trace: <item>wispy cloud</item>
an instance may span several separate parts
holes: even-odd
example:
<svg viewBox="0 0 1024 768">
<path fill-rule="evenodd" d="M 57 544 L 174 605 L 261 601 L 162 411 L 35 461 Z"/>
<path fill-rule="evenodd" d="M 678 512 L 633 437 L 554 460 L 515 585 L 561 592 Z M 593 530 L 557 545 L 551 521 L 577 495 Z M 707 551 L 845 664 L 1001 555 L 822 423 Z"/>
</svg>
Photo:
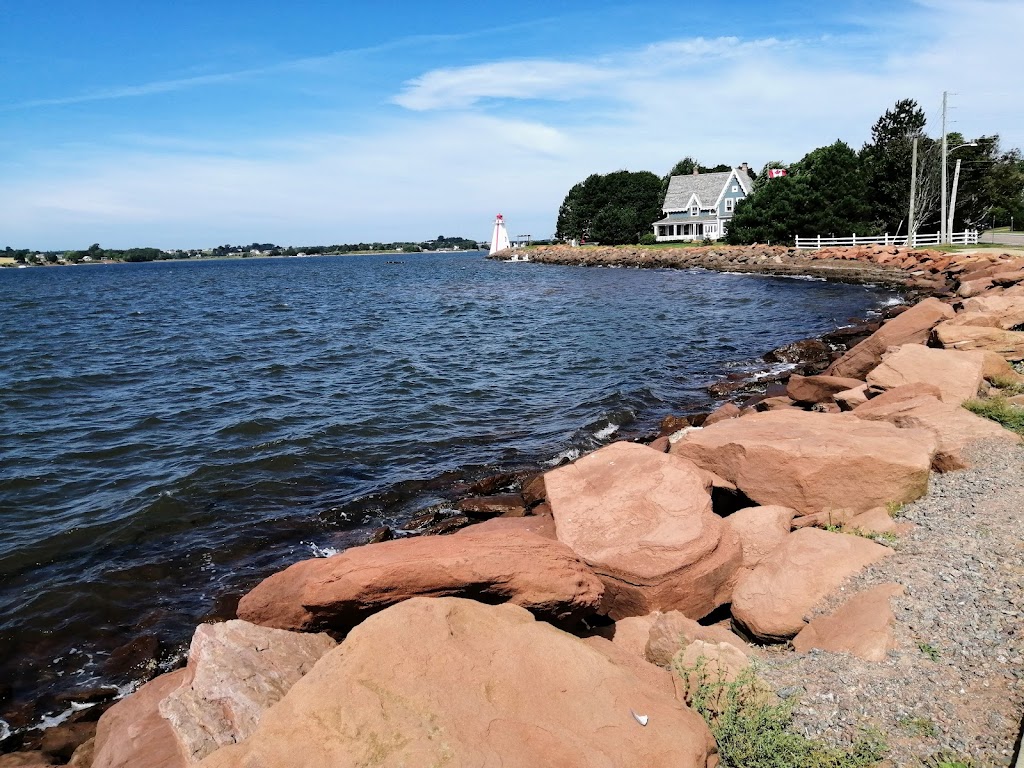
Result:
<svg viewBox="0 0 1024 768">
<path fill-rule="evenodd" d="M 386 41 L 375 45 L 343 49 L 320 55 L 295 58 L 264 66 L 188 77 L 164 79 L 138 84 L 105 87 L 70 95 L 32 99 L 10 104 L 0 104 L 0 111 L 11 111 L 142 97 L 230 83 L 276 74 L 324 71 L 343 63 L 350 63 L 359 57 L 392 52 L 418 46 L 465 41 L 483 36 L 515 31 L 526 27 L 549 23 L 549 18 L 534 21 L 460 33 L 410 35 Z"/>
</svg>

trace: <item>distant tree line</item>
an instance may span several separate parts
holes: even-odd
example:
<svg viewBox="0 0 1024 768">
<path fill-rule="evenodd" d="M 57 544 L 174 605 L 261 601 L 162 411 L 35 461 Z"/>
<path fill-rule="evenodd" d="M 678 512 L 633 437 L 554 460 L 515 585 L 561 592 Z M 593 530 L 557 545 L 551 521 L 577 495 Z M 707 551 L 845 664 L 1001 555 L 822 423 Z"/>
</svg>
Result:
<svg viewBox="0 0 1024 768">
<path fill-rule="evenodd" d="M 842 141 L 812 150 L 795 163 L 769 162 L 754 179 L 752 194 L 738 203 L 726 240 L 736 245 L 756 242 L 791 243 L 796 236 L 835 235 L 907 234 L 913 139 L 919 140 L 914 231 L 939 231 L 941 184 L 941 140 L 925 135 L 926 115 L 914 100 L 904 98 L 884 113 L 872 127 L 870 140 L 858 151 Z M 729 165 L 706 166 L 687 156 L 661 178 L 648 171 L 593 174 L 570 189 L 559 210 L 556 235 L 560 239 L 622 244 L 654 240 L 651 224 L 662 216 L 661 209 L 671 176 L 731 170 Z M 953 226 L 955 231 L 971 228 L 981 229 L 1024 221 L 1024 157 L 1019 149 L 1001 150 L 999 135 L 984 136 L 971 140 L 956 132 L 947 134 L 948 148 L 960 147 L 948 160 L 950 187 L 956 158 L 962 161 Z M 767 169 L 787 168 L 787 175 L 769 179 Z"/>
<path fill-rule="evenodd" d="M 152 261 L 197 258 L 212 258 L 232 256 L 281 256 L 343 254 L 362 252 L 428 252 L 440 250 L 476 250 L 479 246 L 478 241 L 462 237 L 448 237 L 441 235 L 434 240 L 419 242 L 365 242 L 324 246 L 279 246 L 272 243 L 254 243 L 247 245 L 222 245 L 209 249 L 188 249 L 167 251 L 156 248 L 145 247 L 125 249 L 106 249 L 95 243 L 85 250 L 39 252 L 29 249 L 13 249 L 8 245 L 1 254 L 20 263 L 43 261 L 47 263 L 95 261 L 146 262 Z"/>
</svg>

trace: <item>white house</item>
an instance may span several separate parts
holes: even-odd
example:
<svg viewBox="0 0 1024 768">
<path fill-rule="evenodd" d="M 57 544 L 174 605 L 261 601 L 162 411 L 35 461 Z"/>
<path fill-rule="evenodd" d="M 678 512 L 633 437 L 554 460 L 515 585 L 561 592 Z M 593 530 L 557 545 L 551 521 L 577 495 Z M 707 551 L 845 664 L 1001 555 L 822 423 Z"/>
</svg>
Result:
<svg viewBox="0 0 1024 768">
<path fill-rule="evenodd" d="M 663 206 L 664 217 L 653 224 L 656 240 L 660 242 L 710 239 L 716 240 L 726 235 L 729 221 L 733 215 L 736 203 L 750 194 L 753 182 L 746 162 L 728 172 L 698 173 L 671 177 Z"/>
</svg>

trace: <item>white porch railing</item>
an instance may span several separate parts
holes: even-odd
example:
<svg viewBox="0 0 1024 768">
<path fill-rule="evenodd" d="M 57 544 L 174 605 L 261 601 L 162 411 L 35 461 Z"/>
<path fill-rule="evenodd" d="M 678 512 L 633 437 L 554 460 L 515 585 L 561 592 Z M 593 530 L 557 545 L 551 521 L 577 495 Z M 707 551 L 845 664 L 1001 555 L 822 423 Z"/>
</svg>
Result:
<svg viewBox="0 0 1024 768">
<path fill-rule="evenodd" d="M 853 246 L 864 245 L 884 245 L 905 246 L 938 245 L 941 239 L 940 232 L 930 234 L 916 233 L 908 244 L 908 236 L 891 236 L 887 234 L 879 236 L 858 236 L 854 234 L 850 237 L 837 238 L 833 237 L 796 237 L 796 248 L 801 249 L 817 249 L 825 247 Z M 949 244 L 971 245 L 979 243 L 979 234 L 977 230 L 969 230 L 950 234 Z"/>
</svg>

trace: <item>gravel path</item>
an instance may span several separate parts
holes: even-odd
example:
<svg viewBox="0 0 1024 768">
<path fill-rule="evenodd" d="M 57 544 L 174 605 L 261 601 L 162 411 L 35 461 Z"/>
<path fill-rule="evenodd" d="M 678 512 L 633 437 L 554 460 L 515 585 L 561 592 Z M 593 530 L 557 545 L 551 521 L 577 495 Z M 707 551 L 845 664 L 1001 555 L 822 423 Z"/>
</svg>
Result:
<svg viewBox="0 0 1024 768">
<path fill-rule="evenodd" d="M 784 696 L 797 697 L 795 725 L 808 735 L 849 740 L 860 727 L 873 726 L 884 732 L 891 746 L 891 766 L 913 766 L 943 750 L 970 757 L 979 765 L 1009 765 L 1024 709 L 1024 573 L 1024 448 L 1007 447 L 1005 443 L 979 443 L 969 452 L 973 469 L 933 476 L 929 496 L 905 507 L 900 516 L 918 526 L 895 545 L 896 553 L 862 572 L 816 612 L 827 612 L 855 592 L 882 582 L 898 582 L 906 587 L 906 595 L 892 599 L 898 646 L 883 663 L 865 662 L 848 655 L 814 651 L 802 655 L 780 648 L 767 651 L 761 672 Z"/>
</svg>

